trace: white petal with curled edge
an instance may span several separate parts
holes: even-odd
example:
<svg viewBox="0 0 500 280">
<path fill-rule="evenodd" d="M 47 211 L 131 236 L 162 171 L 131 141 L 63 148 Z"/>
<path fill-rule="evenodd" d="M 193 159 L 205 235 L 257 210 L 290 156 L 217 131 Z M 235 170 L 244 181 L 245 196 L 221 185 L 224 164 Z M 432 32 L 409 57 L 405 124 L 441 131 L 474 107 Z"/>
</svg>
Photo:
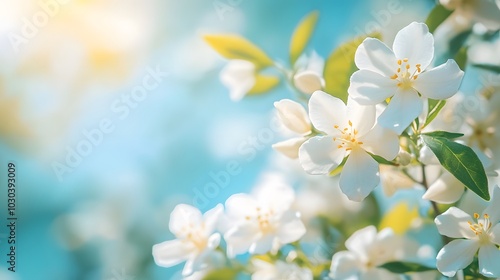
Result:
<svg viewBox="0 0 500 280">
<path fill-rule="evenodd" d="M 369 70 L 373 72 L 379 73 L 381 75 L 389 77 L 396 73 L 397 69 L 397 60 L 392 50 L 389 49 L 384 43 L 377 39 L 373 38 L 366 38 L 360 45 L 357 49 L 355 55 L 355 62 L 356 66 L 360 69 L 364 69 Z"/>
<path fill-rule="evenodd" d="M 259 237 L 259 230 L 257 226 L 253 223 L 246 223 L 234 226 L 228 231 L 224 235 L 224 239 L 227 244 L 227 254 L 230 259 L 240 254 L 246 253 L 252 245 Z"/>
<path fill-rule="evenodd" d="M 308 70 L 301 72 L 297 73 L 294 77 L 294 85 L 303 93 L 307 94 L 311 94 L 318 90 L 322 90 L 323 86 L 324 88 L 324 83 L 325 83 L 323 79 L 317 72 L 309 70 Z"/>
<path fill-rule="evenodd" d="M 283 99 L 279 101 L 273 103 L 278 112 L 278 116 L 282 123 L 289 129 L 299 134 L 309 134 L 311 131 L 311 124 L 308 116 L 306 111 L 304 107 L 298 103 L 289 99 Z"/>
<path fill-rule="evenodd" d="M 324 92 L 320 91 L 314 92 L 309 101 L 309 115 L 312 122 L 315 128 L 328 134 L 334 136 L 340 135 L 340 132 L 334 128 L 334 125 L 344 126 L 347 125 L 347 119 L 346 106 L 343 101 Z"/>
<path fill-rule="evenodd" d="M 463 269 L 472 262 L 474 257 L 476 253 L 479 248 L 479 243 L 475 240 L 468 240 L 458 239 L 452 241 L 443 247 L 439 252 L 437 256 L 437 267 L 440 272 L 444 275 L 448 277 L 453 277 L 457 271 Z"/>
<path fill-rule="evenodd" d="M 378 119 L 378 123 L 384 127 L 391 129 L 399 135 L 410 125 L 415 118 L 419 116 L 423 109 L 423 101 L 414 90 L 409 90 L 407 91 L 398 91 L 393 97 L 385 110 Z"/>
<path fill-rule="evenodd" d="M 184 204 L 178 204 L 171 213 L 169 223 L 169 227 L 170 231 L 178 237 L 182 237 L 184 233 L 182 232 L 182 228 L 187 227 L 191 224 L 196 225 L 201 225 L 203 221 L 203 217 L 200 210 L 190 205 Z"/>
<path fill-rule="evenodd" d="M 465 186 L 459 181 L 450 173 L 444 170 L 444 174 L 437 179 L 434 183 L 432 183 L 422 197 L 424 199 L 433 201 L 444 204 L 450 204 L 458 201 L 464 192 Z"/>
<path fill-rule="evenodd" d="M 352 123 L 354 128 L 358 131 L 358 137 L 365 135 L 373 126 L 375 122 L 376 116 L 376 110 L 375 106 L 365 106 L 360 104 L 354 100 L 348 97 L 347 106 L 347 115 L 349 119 Z"/>
<path fill-rule="evenodd" d="M 480 273 L 485 276 L 492 278 L 500 277 L 500 251 L 495 245 L 491 244 L 485 244 L 480 247 L 478 255 Z"/>
<path fill-rule="evenodd" d="M 185 243 L 181 241 L 176 239 L 177 240 L 172 240 L 153 245 L 152 252 L 155 262 L 158 266 L 169 267 L 176 265 L 188 259 L 193 250 L 193 248 L 189 246 Z"/>
<path fill-rule="evenodd" d="M 365 199 L 380 182 L 379 173 L 379 165 L 367 152 L 360 148 L 354 148 L 351 152 L 341 172 L 339 185 L 343 193 L 351 200 L 359 202 Z"/>
<path fill-rule="evenodd" d="M 299 149 L 302 144 L 308 139 L 304 137 L 296 137 L 298 138 L 293 138 L 273 144 L 272 148 L 286 156 L 292 159 L 294 159 L 298 158 L 299 154 Z"/>
<path fill-rule="evenodd" d="M 221 204 L 217 204 L 215 207 L 208 211 L 203 215 L 204 222 L 205 228 L 204 226 L 207 236 L 208 236 L 215 230 L 219 221 L 219 220 L 223 214 L 224 208 Z"/>
<path fill-rule="evenodd" d="M 496 185 L 494 185 L 492 193 L 492 197 L 487 208 L 483 211 L 483 214 L 488 214 L 489 216 L 490 222 L 493 224 L 497 224 L 500 220 L 500 186 Z"/>
<path fill-rule="evenodd" d="M 280 226 L 278 229 L 277 235 L 280 243 L 285 244 L 291 243 L 296 241 L 300 239 L 305 233 L 306 229 L 302 221 L 299 217 L 298 214 L 292 211 L 287 211 L 282 217 L 280 221 Z"/>
<path fill-rule="evenodd" d="M 421 69 L 424 70 L 432 62 L 434 55 L 434 40 L 433 36 L 429 31 L 427 25 L 423 23 L 412 22 L 407 26 L 400 30 L 395 37 L 393 45 L 393 49 L 395 54 L 398 59 L 403 59 L 407 58 L 413 67 L 415 64 L 421 64 Z"/>
<path fill-rule="evenodd" d="M 338 144 L 329 136 L 316 136 L 303 143 L 299 150 L 299 159 L 301 164 L 305 171 L 311 174 L 327 174 L 338 166 L 342 161 L 345 156 L 345 150 L 337 147 Z"/>
<path fill-rule="evenodd" d="M 468 222 L 472 222 L 472 217 L 468 214 L 456 207 L 451 207 L 446 211 L 440 215 L 435 218 L 435 223 L 440 234 L 453 238 L 461 238 L 476 239 L 477 237 L 474 232 L 470 228 Z"/>
<path fill-rule="evenodd" d="M 398 154 L 400 149 L 399 144 L 399 138 L 397 134 L 392 130 L 383 127 L 377 124 L 365 135 L 358 140 L 363 141 L 363 148 L 367 151 L 371 153 L 382 157 L 388 160 L 393 160 Z"/>
<path fill-rule="evenodd" d="M 397 90 L 397 81 L 370 70 L 362 69 L 354 72 L 350 79 L 350 85 L 348 89 L 349 96 L 361 104 L 366 105 L 375 105 L 382 102 L 393 95 L 394 95 Z"/>
<path fill-rule="evenodd" d="M 359 256 L 364 257 L 369 257 L 367 251 L 368 253 L 368 248 L 374 244 L 376 240 L 377 236 L 377 230 L 375 226 L 368 226 L 355 232 L 346 240 L 345 245 L 348 250 L 355 253 Z"/>
<path fill-rule="evenodd" d="M 346 279 L 353 280 L 358 279 L 358 276 L 361 271 L 360 264 L 360 260 L 352 252 L 346 251 L 342 251 L 335 253 L 332 259 L 329 276 L 333 279 Z"/>
<path fill-rule="evenodd" d="M 413 81 L 414 88 L 420 92 L 424 96 L 428 98 L 440 100 L 449 98 L 455 94 L 456 94 L 461 84 L 464 73 L 454 60 L 448 60 L 446 63 L 422 73 Z"/>
</svg>

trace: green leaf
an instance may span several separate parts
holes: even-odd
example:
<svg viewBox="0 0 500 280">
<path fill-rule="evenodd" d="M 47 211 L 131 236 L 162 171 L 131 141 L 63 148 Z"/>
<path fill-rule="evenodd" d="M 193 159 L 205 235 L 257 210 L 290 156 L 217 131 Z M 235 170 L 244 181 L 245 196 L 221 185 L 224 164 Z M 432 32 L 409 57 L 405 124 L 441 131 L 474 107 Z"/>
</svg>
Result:
<svg viewBox="0 0 500 280">
<path fill-rule="evenodd" d="M 344 157 L 343 161 L 339 165 L 339 166 L 334 169 L 335 170 L 330 171 L 329 176 L 333 176 L 332 177 L 337 175 L 340 174 L 346 162 L 348 157 Z"/>
<path fill-rule="evenodd" d="M 461 47 L 455 55 L 454 59 L 457 63 L 461 70 L 462 69 L 464 71 L 466 70 L 467 60 L 467 47 Z"/>
<path fill-rule="evenodd" d="M 280 83 L 280 78 L 275 76 L 271 75 L 256 74 L 255 80 L 255 84 L 250 90 L 247 95 L 257 95 L 268 92 L 269 91 L 275 87 Z"/>
<path fill-rule="evenodd" d="M 223 269 L 214 270 L 210 272 L 203 277 L 203 280 L 232 280 L 236 279 L 237 276 L 239 272 L 240 271 L 228 268 L 221 268 Z"/>
<path fill-rule="evenodd" d="M 459 133 L 455 133 L 443 131 L 432 131 L 434 132 L 423 133 L 423 135 L 426 135 L 432 137 L 441 137 L 449 139 L 453 139 L 458 138 L 463 136 L 465 134 Z"/>
<path fill-rule="evenodd" d="M 290 59 L 292 66 L 298 58 L 303 52 L 307 45 L 315 29 L 316 25 L 319 15 L 319 11 L 314 11 L 305 16 L 297 26 L 291 38 L 290 47 Z"/>
<path fill-rule="evenodd" d="M 494 72 L 498 74 L 500 74 L 500 66 L 495 65 L 483 64 L 474 64 L 473 66 L 477 67 L 478 68 Z"/>
<path fill-rule="evenodd" d="M 380 156 L 372 154 L 373 153 L 368 153 L 370 156 L 380 164 L 396 166 L 398 166 L 398 164 L 391 161 L 387 160 L 384 158 Z"/>
<path fill-rule="evenodd" d="M 413 272 L 421 272 L 433 270 L 437 269 L 425 266 L 421 264 L 409 262 L 400 262 L 396 261 L 394 262 L 389 262 L 382 265 L 380 267 L 390 271 L 391 272 L 398 274 L 403 274 Z"/>
<path fill-rule="evenodd" d="M 230 59 L 240 59 L 249 61 L 254 63 L 257 68 L 264 68 L 273 65 L 273 61 L 258 47 L 246 39 L 239 35 L 229 34 L 227 35 L 207 35 L 203 36 L 204 40 L 216 51 L 225 58 Z"/>
<path fill-rule="evenodd" d="M 350 83 L 350 78 L 353 73 L 358 70 L 354 62 L 355 51 L 365 38 L 370 37 L 379 38 L 382 36 L 378 33 L 374 33 L 368 36 L 361 36 L 351 40 L 341 45 L 332 52 L 326 61 L 323 75 L 325 80 L 325 92 L 329 93 L 329 94 L 339 98 L 346 102 L 348 95 L 347 90 Z"/>
<path fill-rule="evenodd" d="M 441 5 L 436 5 L 430 13 L 425 22 L 427 25 L 431 33 L 435 31 L 440 24 L 445 21 L 452 12 Z"/>
<path fill-rule="evenodd" d="M 422 128 L 426 126 L 432 122 L 437 116 L 438 114 L 445 105 L 446 104 L 446 100 L 442 100 L 428 99 L 428 114 L 426 118 L 426 120 Z"/>
<path fill-rule="evenodd" d="M 435 137 L 427 135 L 422 135 L 422 139 L 427 146 L 431 149 L 438 159 L 442 166 L 461 182 L 469 189 L 485 200 L 489 200 L 488 183 L 484 168 L 478 157 L 470 147 L 451 141 L 443 137 Z"/>
</svg>

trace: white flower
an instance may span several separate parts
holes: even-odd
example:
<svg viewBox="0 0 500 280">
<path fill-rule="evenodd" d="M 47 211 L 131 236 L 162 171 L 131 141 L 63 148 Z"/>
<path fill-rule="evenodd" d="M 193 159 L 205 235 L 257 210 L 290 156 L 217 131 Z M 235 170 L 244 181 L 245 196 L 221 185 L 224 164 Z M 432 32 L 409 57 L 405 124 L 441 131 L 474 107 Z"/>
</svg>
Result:
<svg viewBox="0 0 500 280">
<path fill-rule="evenodd" d="M 170 216 L 169 227 L 170 231 L 175 235 L 177 239 L 163 242 L 153 246 L 153 256 L 156 264 L 160 266 L 170 267 L 180 263 L 186 261 L 183 271 L 183 276 L 188 276 L 207 267 L 207 264 L 211 261 L 212 255 L 216 253 L 214 250 L 220 243 L 220 234 L 215 232 L 218 221 L 223 212 L 223 208 L 220 204 L 208 211 L 203 216 L 198 209 L 186 204 L 179 204 L 174 209 Z"/>
<path fill-rule="evenodd" d="M 313 276 L 312 272 L 307 268 L 301 267 L 294 263 L 289 263 L 279 260 L 274 263 L 270 263 L 259 259 L 253 259 L 252 264 L 254 268 L 254 271 L 251 278 L 253 280 L 312 280 Z"/>
<path fill-rule="evenodd" d="M 469 26 L 476 22 L 480 23 L 490 30 L 495 31 L 500 29 L 500 10 L 496 4 L 494 0 L 440 0 L 439 2 L 448 9 L 454 10 L 452 17 L 457 17 L 460 21 L 468 23 Z"/>
<path fill-rule="evenodd" d="M 399 141 L 396 134 L 375 124 L 375 106 L 361 106 L 353 100 L 348 101 L 347 106 L 339 99 L 320 91 L 316 91 L 309 101 L 309 114 L 314 127 L 328 135 L 324 136 L 315 136 L 306 141 L 299 149 L 299 156 L 302 167 L 310 174 L 327 174 L 339 166 L 347 155 L 348 156 L 340 176 L 340 186 L 343 192 L 352 200 L 361 201 L 377 186 L 380 180 L 378 163 L 372 158 L 368 152 L 378 155 L 390 160 L 395 158 L 399 150 Z"/>
<path fill-rule="evenodd" d="M 488 277 L 500 277 L 500 251 L 497 247 L 500 243 L 500 202 L 500 187 L 496 186 L 493 192 L 493 196 L 488 207 L 483 211 L 482 215 L 475 213 L 473 218 L 468 214 L 458 208 L 454 207 L 449 208 L 445 213 L 436 217 L 435 222 L 440 234 L 453 238 L 466 238 L 453 240 L 442 248 L 437 255 L 437 267 L 440 272 L 446 276 L 451 277 L 455 275 L 457 271 L 463 269 L 473 261 L 475 254 L 479 251 L 478 257 L 480 273 Z"/>
<path fill-rule="evenodd" d="M 443 170 L 443 174 L 436 180 L 432 183 L 422 197 L 424 199 L 434 201 L 443 204 L 450 204 L 455 202 L 459 200 L 464 192 L 465 186 L 457 179 L 453 175 L 447 171 Z"/>
<path fill-rule="evenodd" d="M 254 64 L 248 61 L 235 59 L 236 60 L 230 60 L 220 74 L 220 78 L 222 83 L 230 90 L 230 98 L 234 101 L 238 101 L 242 99 L 254 86 L 256 82 L 255 72 L 256 68 Z"/>
<path fill-rule="evenodd" d="M 300 239 L 304 234 L 306 230 L 297 213 L 290 208 L 294 200 L 294 192 L 290 187 L 283 185 L 264 185 L 260 188 L 256 189 L 252 195 L 244 194 L 237 194 L 230 196 L 226 202 L 227 220 L 224 238 L 227 243 L 227 253 L 229 257 L 248 252 L 251 254 L 263 254 L 272 251 L 277 251 L 282 245 L 294 242 Z"/>
<path fill-rule="evenodd" d="M 308 94 L 312 94 L 317 90 L 321 90 L 325 87 L 325 82 L 322 76 L 324 65 L 324 59 L 315 52 L 313 52 L 309 57 L 303 56 L 297 61 L 296 65 L 298 69 L 297 69 L 296 73 L 293 78 L 295 87 L 303 93 Z"/>
<path fill-rule="evenodd" d="M 307 139 L 306 135 L 310 134 L 312 129 L 310 121 L 306 111 L 303 106 L 296 102 L 288 99 L 284 99 L 274 103 L 274 105 L 278 113 L 278 117 L 285 127 L 294 132 L 301 135 L 301 136 L 277 143 L 272 146 L 274 149 L 291 158 L 297 158 L 299 148 Z"/>
<path fill-rule="evenodd" d="M 398 32 L 395 38 L 392 50 L 379 40 L 372 38 L 366 38 L 356 51 L 355 58 L 356 66 L 360 69 L 351 76 L 351 83 L 348 91 L 351 97 L 363 105 L 373 105 L 383 102 L 388 98 L 392 97 L 391 101 L 378 120 L 381 125 L 392 128 L 399 134 L 422 112 L 424 105 L 422 97 L 436 99 L 447 99 L 456 93 L 461 83 L 463 73 L 454 60 L 449 60 L 444 64 L 432 69 L 427 69 L 434 57 L 434 40 L 432 35 L 425 24 L 413 22 Z"/>
<path fill-rule="evenodd" d="M 377 233 L 377 229 L 373 226 L 369 226 L 354 233 L 344 244 L 349 251 L 341 251 L 334 254 L 330 270 L 330 277 L 334 279 L 347 279 L 351 280 L 362 279 L 380 280 L 399 279 L 399 275 L 395 275 L 384 269 L 378 268 L 378 266 L 388 262 L 393 261 L 402 257 L 402 251 L 404 244 L 400 238 L 394 234 L 391 228 L 386 228 Z"/>
<path fill-rule="evenodd" d="M 387 165 L 381 165 L 379 169 L 380 169 L 381 186 L 382 186 L 385 195 L 389 197 L 393 196 L 398 190 L 406 189 L 410 189 L 414 187 L 416 183 L 405 175 L 402 172 L 399 168 L 393 166 Z"/>
</svg>

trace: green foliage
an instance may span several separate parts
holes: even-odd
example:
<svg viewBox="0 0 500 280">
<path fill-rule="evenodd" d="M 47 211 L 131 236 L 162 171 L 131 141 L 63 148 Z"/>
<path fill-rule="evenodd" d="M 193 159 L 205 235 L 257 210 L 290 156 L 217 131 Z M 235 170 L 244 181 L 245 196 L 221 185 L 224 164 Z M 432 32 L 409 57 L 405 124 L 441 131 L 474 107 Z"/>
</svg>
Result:
<svg viewBox="0 0 500 280">
<path fill-rule="evenodd" d="M 323 75 L 325 80 L 325 92 L 337 97 L 346 102 L 348 95 L 347 90 L 349 87 L 351 75 L 357 70 L 358 70 L 354 62 L 354 58 L 357 48 L 363 41 L 366 37 L 381 38 L 380 33 L 375 33 L 368 36 L 361 36 L 344 43 L 332 52 L 326 61 Z"/>
<path fill-rule="evenodd" d="M 397 261 L 393 262 L 389 262 L 382 265 L 380 267 L 390 271 L 391 272 L 398 274 L 402 274 L 414 272 L 421 272 L 433 270 L 437 270 L 435 268 L 431 268 L 423 265 L 421 264 L 409 262 L 400 262 Z"/>
<path fill-rule="evenodd" d="M 489 71 L 494 72 L 498 74 L 500 74 L 500 66 L 496 65 L 482 64 L 474 64 L 475 67 Z"/>
<path fill-rule="evenodd" d="M 436 5 L 430 13 L 425 22 L 426 23 L 428 27 L 430 32 L 434 32 L 441 23 L 445 21 L 452 12 L 441 5 Z"/>
<path fill-rule="evenodd" d="M 465 134 L 459 133 L 455 133 L 443 131 L 432 131 L 434 132 L 424 133 L 421 135 L 426 135 L 432 137 L 441 137 L 449 139 L 453 139 L 458 138 L 463 136 Z"/>
<path fill-rule="evenodd" d="M 431 123 L 437 116 L 443 107 L 445 106 L 446 102 L 445 100 L 440 100 L 428 99 L 428 114 L 426 118 L 425 122 L 423 126 L 424 127 Z"/>
<path fill-rule="evenodd" d="M 319 16 L 319 12 L 313 11 L 302 19 L 302 20 L 297 26 L 291 38 L 290 45 L 290 61 L 292 65 L 295 63 L 298 58 L 303 52 L 309 42 L 312 35 L 315 29 L 317 21 Z"/>
<path fill-rule="evenodd" d="M 255 84 L 252 88 L 248 93 L 248 95 L 257 95 L 265 93 L 269 91 L 275 87 L 281 82 L 280 78 L 276 76 L 270 75 L 257 74 L 256 77 Z"/>
<path fill-rule="evenodd" d="M 427 146 L 431 149 L 438 159 L 442 166 L 461 182 L 469 189 L 485 200 L 489 200 L 488 183 L 484 168 L 478 157 L 470 147 L 454 142 L 444 137 L 439 137 L 428 135 L 422 135 L 422 139 Z"/>
<path fill-rule="evenodd" d="M 206 35 L 202 38 L 216 51 L 222 56 L 228 59 L 240 59 L 249 61 L 255 64 L 258 69 L 267 67 L 273 65 L 273 61 L 268 57 L 266 53 L 249 41 L 239 35 L 231 34 L 226 35 Z"/>
<path fill-rule="evenodd" d="M 232 280 L 236 279 L 237 275 L 239 274 L 239 270 L 235 270 L 230 268 L 221 268 L 223 269 L 213 270 L 203 277 L 203 280 Z"/>
</svg>

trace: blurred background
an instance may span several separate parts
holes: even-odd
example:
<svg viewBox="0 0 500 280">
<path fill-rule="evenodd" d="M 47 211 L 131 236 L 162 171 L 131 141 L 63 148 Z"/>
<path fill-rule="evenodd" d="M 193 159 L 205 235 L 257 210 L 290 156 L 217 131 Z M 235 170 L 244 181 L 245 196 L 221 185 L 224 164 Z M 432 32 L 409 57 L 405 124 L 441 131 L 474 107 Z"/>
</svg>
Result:
<svg viewBox="0 0 500 280">
<path fill-rule="evenodd" d="M 203 212 L 235 193 L 250 190 L 262 172 L 280 163 L 281 156 L 271 152 L 270 145 L 282 139 L 277 135 L 255 141 L 261 131 L 270 127 L 274 101 L 290 96 L 290 90 L 282 85 L 266 96 L 245 99 L 237 103 L 231 101 L 227 90 L 219 81 L 219 72 L 226 62 L 202 40 L 202 34 L 223 33 L 240 33 L 278 60 L 287 60 L 289 39 L 295 26 L 304 15 L 314 10 L 321 12 L 318 27 L 310 45 L 324 58 L 332 49 L 353 36 L 368 33 L 378 26 L 389 44 L 398 30 L 412 21 L 424 21 L 435 2 L 408 0 L 378 1 L 222 0 L 123 0 L 19 0 L 0 3 L 0 134 L 1 222 L 6 221 L 6 189 L 7 163 L 14 162 L 17 167 L 17 271 L 13 274 L 6 269 L 7 231 L 5 226 L 0 227 L 0 279 L 180 279 L 181 265 L 171 268 L 155 266 L 151 253 L 151 245 L 173 238 L 168 229 L 169 213 L 177 203 L 196 204 Z M 235 163 L 242 171 L 207 196 L 204 187 L 217 180 L 217 174 L 227 169 L 228 163 Z M 387 15 L 388 5 L 397 5 L 399 12 Z"/>
</svg>

